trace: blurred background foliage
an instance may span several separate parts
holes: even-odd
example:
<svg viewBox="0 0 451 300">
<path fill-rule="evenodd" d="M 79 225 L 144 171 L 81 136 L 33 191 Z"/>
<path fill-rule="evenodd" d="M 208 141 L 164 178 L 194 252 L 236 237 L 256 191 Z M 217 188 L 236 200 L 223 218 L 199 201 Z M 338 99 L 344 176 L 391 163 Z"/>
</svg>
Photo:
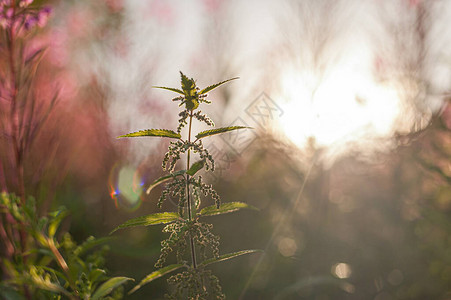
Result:
<svg viewBox="0 0 451 300">
<path fill-rule="evenodd" d="M 222 254 L 240 249 L 265 249 L 265 254 L 240 258 L 212 267 L 229 299 L 370 299 L 379 300 L 402 299 L 451 299 L 451 110 L 447 107 L 448 96 L 443 93 L 441 109 L 432 112 L 424 124 L 407 132 L 393 133 L 389 138 L 392 146 L 380 151 L 362 154 L 361 147 L 351 147 L 332 159 L 324 159 L 328 147 L 315 144 L 315 140 L 301 148 L 275 134 L 269 126 L 257 126 L 255 138 L 240 155 L 220 140 L 214 140 L 221 150 L 219 154 L 230 158 L 216 176 L 210 178 L 224 202 L 241 201 L 259 208 L 259 212 L 245 211 L 212 219 L 216 233 L 220 236 Z M 144 194 L 145 186 L 162 174 L 160 165 L 167 143 L 149 139 L 136 146 L 114 139 L 119 133 L 174 124 L 170 95 L 148 92 L 152 85 L 170 85 L 178 80 L 178 70 L 184 67 L 198 74 L 201 82 L 210 83 L 241 75 L 243 82 L 238 90 L 250 84 L 249 91 L 241 92 L 226 88 L 214 94 L 217 100 L 214 120 L 221 124 L 244 114 L 242 98 L 252 100 L 262 91 L 273 91 L 272 68 L 278 61 L 268 62 L 268 71 L 260 68 L 254 80 L 248 70 L 256 65 L 233 57 L 228 47 L 231 28 L 219 1 L 196 1 L 211 18 L 206 18 L 208 43 L 192 39 L 201 45 L 204 61 L 195 55 L 185 55 L 181 60 L 173 48 L 181 45 L 169 43 L 163 38 L 176 22 L 175 2 L 151 1 L 147 10 L 142 12 L 154 27 L 142 29 L 147 35 L 128 36 L 128 29 L 136 31 L 127 13 L 133 1 L 108 0 L 96 1 L 35 1 L 34 5 L 49 4 L 55 8 L 49 26 L 37 30 L 29 41 L 29 47 L 46 46 L 47 52 L 38 70 L 35 81 L 37 104 L 46 106 L 53 92 L 58 90 L 58 101 L 24 161 L 25 194 L 35 196 L 41 216 L 63 205 L 70 211 L 70 219 L 62 224 L 78 244 L 90 236 L 103 237 L 125 220 L 156 211 L 159 189 L 148 195 Z M 125 276 L 139 280 L 152 271 L 164 236 L 158 228 L 140 228 L 119 232 L 110 244 L 106 265 L 112 276 Z M 418 44 L 409 63 L 398 68 L 413 78 L 417 83 L 427 85 L 429 79 L 421 77 L 426 55 L 420 51 L 427 26 L 421 23 L 421 9 L 427 9 L 429 1 L 405 1 L 407 6 L 416 8 Z M 7 137 L 0 144 L 2 190 L 17 193 Z M 162 299 L 166 289 L 165 279 L 158 279 L 125 299 Z M 145 37 L 160 45 L 157 49 L 135 48 Z M 113 64 L 122 57 L 126 67 Z M 136 62 L 133 58 L 138 59 L 136 74 L 131 67 Z M 2 122 L 7 122 L 7 113 L 1 113 Z M 253 81 L 262 79 L 263 85 L 253 85 Z M 414 101 L 425 101 L 417 94 Z M 130 283 L 124 287 L 126 291 L 132 288 Z M 170 209 L 172 204 L 167 202 L 165 209 Z M 393 30 L 400 37 L 404 32 Z M 6 63 L 2 60 L 2 75 Z"/>
</svg>

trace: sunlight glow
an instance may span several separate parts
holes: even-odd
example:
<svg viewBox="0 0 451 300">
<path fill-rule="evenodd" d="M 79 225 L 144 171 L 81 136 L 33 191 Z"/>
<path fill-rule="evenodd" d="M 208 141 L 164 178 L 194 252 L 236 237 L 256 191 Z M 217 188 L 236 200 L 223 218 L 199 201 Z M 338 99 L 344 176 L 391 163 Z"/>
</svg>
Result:
<svg viewBox="0 0 451 300">
<path fill-rule="evenodd" d="M 282 87 L 286 102 L 284 108 L 284 115 L 280 121 L 280 125 L 287 136 L 299 146 L 305 145 L 309 138 L 314 138 L 317 146 L 330 146 L 351 141 L 362 138 L 384 136 L 391 133 L 393 125 L 400 112 L 400 100 L 394 87 L 377 84 L 366 74 L 359 73 L 347 68 L 340 68 L 329 74 L 315 89 L 309 88 L 305 83 L 309 81 L 304 74 L 291 70 L 285 73 L 282 79 Z"/>
</svg>

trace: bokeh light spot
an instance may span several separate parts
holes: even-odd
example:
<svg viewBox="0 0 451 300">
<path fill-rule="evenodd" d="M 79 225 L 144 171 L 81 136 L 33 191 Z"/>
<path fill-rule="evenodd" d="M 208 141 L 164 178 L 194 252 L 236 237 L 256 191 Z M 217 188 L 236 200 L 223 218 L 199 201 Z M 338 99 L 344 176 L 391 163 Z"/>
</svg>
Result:
<svg viewBox="0 0 451 300">
<path fill-rule="evenodd" d="M 297 249 L 297 245 L 295 241 L 291 238 L 285 237 L 281 239 L 280 239 L 277 245 L 278 247 L 278 249 L 281 254 L 282 255 L 286 257 L 290 257 L 294 255 L 296 253 Z"/>
<path fill-rule="evenodd" d="M 144 183 L 142 178 L 139 172 L 136 168 L 129 166 L 121 166 L 115 165 L 112 169 L 110 174 L 109 179 L 110 196 L 115 202 L 116 207 L 124 209 L 133 210 L 137 209 L 141 205 L 143 198 L 143 187 Z"/>
<path fill-rule="evenodd" d="M 338 264 L 333 265 L 331 269 L 332 274 L 337 277 L 341 279 L 349 278 L 351 276 L 352 272 L 351 266 L 345 263 L 336 263 Z"/>
</svg>

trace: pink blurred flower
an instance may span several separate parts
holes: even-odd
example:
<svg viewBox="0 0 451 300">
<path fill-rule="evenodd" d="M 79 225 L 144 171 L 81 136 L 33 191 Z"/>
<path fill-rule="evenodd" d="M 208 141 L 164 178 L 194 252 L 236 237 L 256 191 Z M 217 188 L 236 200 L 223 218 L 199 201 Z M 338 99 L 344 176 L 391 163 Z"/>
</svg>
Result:
<svg viewBox="0 0 451 300">
<path fill-rule="evenodd" d="M 11 5 L 11 1 L 9 0 L 0 0 L 0 5 L 3 6 L 9 6 Z"/>
<path fill-rule="evenodd" d="M 29 16 L 26 16 L 24 24 L 25 29 L 28 30 L 35 26 L 38 22 L 38 21 L 37 17 L 32 15 L 27 15 Z"/>
<path fill-rule="evenodd" d="M 9 8 L 6 10 L 6 14 L 5 15 L 7 19 L 11 19 L 13 17 L 14 13 L 14 9 L 13 8 Z"/>
<path fill-rule="evenodd" d="M 37 22 L 40 27 L 41 27 L 45 26 L 52 11 L 52 9 L 48 6 L 44 6 L 38 13 Z"/>
<path fill-rule="evenodd" d="M 414 8 L 420 5 L 422 1 L 420 0 L 408 0 L 409 4 L 410 7 Z"/>
<path fill-rule="evenodd" d="M 21 0 L 19 3 L 19 7 L 24 8 L 30 5 L 34 0 Z"/>
</svg>

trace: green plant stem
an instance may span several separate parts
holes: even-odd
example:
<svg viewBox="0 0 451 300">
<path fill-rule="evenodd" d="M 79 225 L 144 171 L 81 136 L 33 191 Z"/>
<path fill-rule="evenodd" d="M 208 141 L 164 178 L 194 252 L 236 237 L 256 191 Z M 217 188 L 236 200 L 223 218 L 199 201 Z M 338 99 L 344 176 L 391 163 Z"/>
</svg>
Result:
<svg viewBox="0 0 451 300">
<path fill-rule="evenodd" d="M 13 15 L 9 29 L 7 32 L 8 40 L 7 44 L 9 52 L 9 63 L 11 79 L 11 104 L 10 113 L 12 148 L 14 160 L 14 166 L 16 170 L 16 176 L 18 193 L 21 200 L 21 203 L 24 207 L 26 202 L 25 195 L 23 160 L 23 152 L 20 143 L 20 136 L 17 122 L 16 124 L 17 106 L 17 99 L 19 86 L 17 80 L 17 74 L 15 66 L 15 47 L 15 25 L 16 6 L 15 1 L 12 1 L 12 5 Z M 22 223 L 18 231 L 19 231 L 21 250 L 22 254 L 26 252 L 26 246 L 27 234 Z M 24 291 L 26 299 L 31 299 L 31 295 L 28 287 L 24 285 Z M 26 256 L 24 256 L 24 262 L 26 262 Z"/>
<path fill-rule="evenodd" d="M 189 183 L 190 179 L 190 175 L 187 175 L 186 180 L 187 205 L 188 211 L 188 219 L 191 223 L 192 219 L 192 210 L 190 192 Z M 196 257 L 196 253 L 194 241 L 192 236 L 190 233 L 190 244 L 192 260 L 193 268 L 195 269 L 197 268 Z M 192 125 L 193 111 L 191 111 L 190 114 L 189 121 L 188 142 L 189 144 L 191 141 L 191 135 Z M 186 170 L 189 170 L 190 166 L 190 149 L 188 149 L 187 154 L 187 163 Z"/>
<path fill-rule="evenodd" d="M 48 239 L 47 243 L 56 260 L 58 264 L 66 275 L 70 286 L 76 294 L 78 297 L 78 291 L 75 284 L 72 279 L 68 266 L 65 260 L 59 251 L 54 242 L 53 239 Z M 77 297 L 78 298 L 72 297 L 70 298 L 73 299 L 80 299 Z"/>
</svg>

